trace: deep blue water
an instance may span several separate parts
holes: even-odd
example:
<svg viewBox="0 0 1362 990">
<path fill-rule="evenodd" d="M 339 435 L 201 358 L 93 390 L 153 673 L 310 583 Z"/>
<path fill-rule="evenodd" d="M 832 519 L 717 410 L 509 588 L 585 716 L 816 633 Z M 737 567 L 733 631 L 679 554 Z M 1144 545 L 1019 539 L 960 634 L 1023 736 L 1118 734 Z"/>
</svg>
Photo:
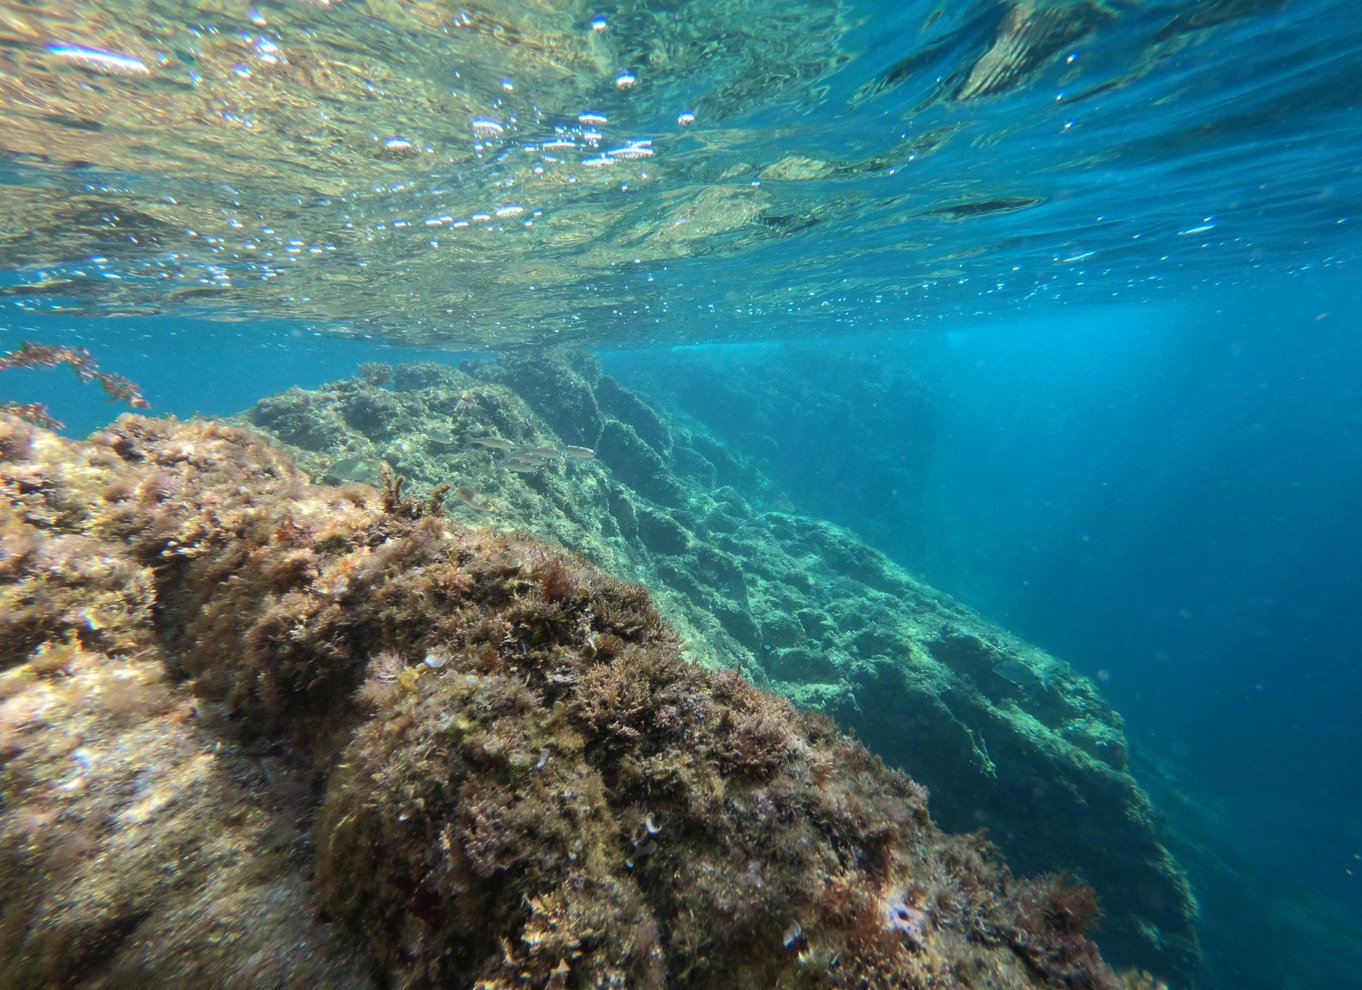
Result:
<svg viewBox="0 0 1362 990">
<path fill-rule="evenodd" d="M 1127 721 L 1137 775 L 1156 800 L 1170 843 L 1187 865 L 1203 909 L 1204 988 L 1362 986 L 1362 721 L 1362 643 L 1356 626 L 1362 582 L 1362 287 L 1336 276 L 1308 275 L 1242 292 L 1211 292 L 1163 306 L 1051 308 L 1006 320 L 968 320 L 907 336 L 870 335 L 842 342 L 835 362 L 810 343 L 682 350 L 663 363 L 644 351 L 609 356 L 606 367 L 666 397 L 755 455 L 776 475 L 795 506 L 860 531 L 910 569 L 1095 678 Z M 776 382 L 791 403 L 768 418 L 732 403 L 732 380 L 751 388 L 753 378 Z"/>
<path fill-rule="evenodd" d="M 951 346 L 917 354 L 925 376 L 957 382 L 943 422 L 939 483 L 926 518 L 946 520 L 978 539 L 972 559 L 928 545 L 920 566 L 1006 624 L 1097 676 L 1127 719 L 1138 757 L 1168 771 L 1152 790 L 1175 788 L 1208 811 L 1196 826 L 1176 820 L 1174 796 L 1162 797 L 1174 837 L 1191 832 L 1234 865 L 1191 851 L 1184 853 L 1202 895 L 1207 948 L 1236 954 L 1212 960 L 1213 986 L 1357 986 L 1362 972 L 1362 722 L 1362 644 L 1356 628 L 1362 582 L 1362 337 L 1362 293 L 1343 279 L 1299 278 L 1180 307 L 978 328 Z"/>
</svg>

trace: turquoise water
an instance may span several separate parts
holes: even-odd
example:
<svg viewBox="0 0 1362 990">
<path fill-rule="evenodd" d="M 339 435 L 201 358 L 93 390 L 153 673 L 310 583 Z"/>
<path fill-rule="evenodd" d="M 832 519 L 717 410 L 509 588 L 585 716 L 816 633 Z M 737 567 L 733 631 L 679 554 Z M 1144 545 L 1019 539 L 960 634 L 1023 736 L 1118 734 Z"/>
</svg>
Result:
<svg viewBox="0 0 1362 990">
<path fill-rule="evenodd" d="M 26 339 L 90 348 L 102 366 L 140 383 L 156 414 L 230 414 L 273 392 L 348 376 L 363 361 L 564 344 L 596 347 L 611 373 L 759 462 L 800 512 L 842 523 L 924 578 L 1090 675 L 1126 719 L 1135 768 L 1202 903 L 1203 988 L 1362 986 L 1362 818 L 1359 648 L 1353 626 L 1362 574 L 1359 236 L 1362 30 L 1343 2 L 1294 2 L 749 5 L 374 8 L 295 4 L 192 14 L 166 3 L 12 7 L 0 30 L 0 348 Z M 78 435 L 121 412 L 61 369 L 3 372 L 0 400 L 43 402 Z"/>
<path fill-rule="evenodd" d="M 1137 775 L 1165 817 L 1163 833 L 1189 870 L 1202 910 L 1200 935 L 1207 958 L 1198 987 L 1356 986 L 1359 951 L 1358 845 L 1362 795 L 1354 784 L 1362 748 L 1356 713 L 1362 686 L 1351 620 L 1362 583 L 1357 493 L 1362 490 L 1359 293 L 1346 279 L 1315 277 L 1179 306 L 1113 307 L 969 322 L 939 333 L 901 337 L 875 333 L 843 342 L 833 360 L 813 342 L 674 353 L 663 371 L 647 351 L 615 355 L 606 367 L 693 414 L 763 459 L 796 507 L 850 526 L 909 568 L 1092 676 L 1127 720 Z M 794 407 L 774 404 L 777 393 L 801 397 Z"/>
</svg>

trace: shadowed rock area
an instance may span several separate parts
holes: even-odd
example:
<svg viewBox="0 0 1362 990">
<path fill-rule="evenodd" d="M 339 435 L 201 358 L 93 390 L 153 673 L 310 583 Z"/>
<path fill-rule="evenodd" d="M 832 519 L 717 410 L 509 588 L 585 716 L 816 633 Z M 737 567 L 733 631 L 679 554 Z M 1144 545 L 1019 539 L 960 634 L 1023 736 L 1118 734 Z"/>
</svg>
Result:
<svg viewBox="0 0 1362 990">
<path fill-rule="evenodd" d="M 1184 873 L 1159 840 L 1149 800 L 1129 773 L 1122 721 L 1087 679 L 916 579 L 842 528 L 782 510 L 780 494 L 757 468 L 729 452 L 699 425 L 669 419 L 602 371 L 594 357 L 536 355 L 467 363 L 460 369 L 429 362 L 381 368 L 313 392 L 293 390 L 259 403 L 245 418 L 293 445 L 315 475 L 370 473 L 386 462 L 421 495 L 444 483 L 468 497 L 446 501 L 455 518 L 505 532 L 528 532 L 575 550 L 613 576 L 644 583 L 694 659 L 715 669 L 740 669 L 753 681 L 852 730 L 876 753 L 930 788 L 934 816 L 956 831 L 986 827 L 1011 861 L 1028 872 L 1070 870 L 1098 890 L 1107 916 L 1098 938 L 1109 957 L 1185 983 L 1196 964 L 1195 904 Z M 594 459 L 548 456 L 531 471 L 516 462 L 517 451 L 554 450 L 563 444 L 595 448 Z M 489 437 L 504 441 L 505 450 L 482 445 Z"/>
<path fill-rule="evenodd" d="M 1055 877 L 1015 881 L 981 836 L 947 836 L 928 819 L 925 792 L 832 727 L 740 678 L 686 662 L 644 588 L 615 581 L 558 549 L 444 521 L 438 491 L 426 502 L 404 499 L 399 487 L 314 487 L 285 452 L 235 428 L 128 417 L 82 444 L 0 418 L 0 756 L 0 981 L 4 986 L 443 987 L 1155 987 L 1146 976 L 1117 980 L 1081 933 L 1096 915 L 1092 892 Z"/>
</svg>

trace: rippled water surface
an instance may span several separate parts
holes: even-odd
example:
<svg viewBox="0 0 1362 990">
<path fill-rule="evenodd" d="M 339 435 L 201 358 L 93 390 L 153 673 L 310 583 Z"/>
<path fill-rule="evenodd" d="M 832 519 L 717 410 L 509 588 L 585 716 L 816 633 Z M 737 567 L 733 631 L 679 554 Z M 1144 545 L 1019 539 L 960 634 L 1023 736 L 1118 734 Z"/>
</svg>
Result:
<svg viewBox="0 0 1362 990">
<path fill-rule="evenodd" d="M 944 312 L 997 311 L 1029 300 L 1144 299 L 1166 291 L 1346 262 L 1357 253 L 1362 26 L 1342 1 L 1063 2 L 938 4 L 742 2 L 454 5 L 428 2 L 6 4 L 0 14 L 0 289 L 8 307 L 100 314 L 175 312 L 227 319 L 292 318 L 445 346 L 486 346 L 551 338 L 596 343 L 695 339 L 922 322 Z"/>
</svg>

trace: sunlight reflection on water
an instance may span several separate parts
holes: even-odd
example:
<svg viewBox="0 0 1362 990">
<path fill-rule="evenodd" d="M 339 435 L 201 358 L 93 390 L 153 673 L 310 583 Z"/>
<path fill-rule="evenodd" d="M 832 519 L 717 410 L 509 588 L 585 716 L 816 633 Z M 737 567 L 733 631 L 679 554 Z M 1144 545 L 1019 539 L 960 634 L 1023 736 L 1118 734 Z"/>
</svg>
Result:
<svg viewBox="0 0 1362 990">
<path fill-rule="evenodd" d="M 419 3 L 363 13 L 340 4 L 260 8 L 210 15 L 158 0 L 106 1 L 72 14 L 63 5 L 7 5 L 0 90 L 0 207 L 13 221 L 0 236 L 0 303 L 21 312 L 143 313 L 196 311 L 221 318 L 288 317 L 420 343 L 487 346 L 561 337 L 593 343 L 751 336 L 914 321 L 943 310 L 1115 295 L 1134 300 L 1158 292 L 1169 273 L 1216 283 L 1309 262 L 1338 267 L 1354 257 L 1357 137 L 1337 138 L 1337 111 L 1362 96 L 1355 71 L 1362 31 L 1330 27 L 1330 3 L 1161 5 L 1116 11 L 1091 3 L 942 9 L 926 6 L 689 3 L 684 13 L 640 7 L 605 15 L 521 3 L 450 15 Z"/>
</svg>

